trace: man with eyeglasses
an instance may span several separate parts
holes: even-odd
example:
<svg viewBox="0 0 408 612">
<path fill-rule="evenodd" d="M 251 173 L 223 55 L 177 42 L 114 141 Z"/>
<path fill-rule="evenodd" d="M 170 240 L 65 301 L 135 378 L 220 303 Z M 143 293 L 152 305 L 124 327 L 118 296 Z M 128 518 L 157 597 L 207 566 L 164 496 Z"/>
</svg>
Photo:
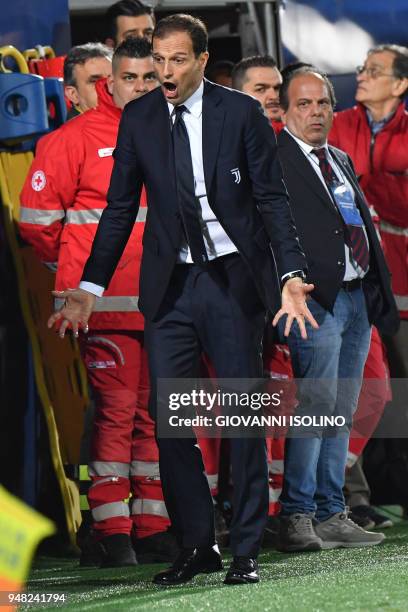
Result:
<svg viewBox="0 0 408 612">
<path fill-rule="evenodd" d="M 385 336 L 392 378 L 408 378 L 408 276 L 407 272 L 408 256 L 408 114 L 405 108 L 404 99 L 408 90 L 408 47 L 384 43 L 370 50 L 363 66 L 357 68 L 357 87 L 356 96 L 357 106 L 338 113 L 334 120 L 329 139 L 331 143 L 347 152 L 352 158 L 360 183 L 369 203 L 379 216 L 379 228 L 388 265 L 392 274 L 392 286 L 401 319 L 399 332 L 391 338 Z M 393 412 L 396 418 L 405 419 L 406 400 L 400 390 L 393 389 L 395 408 L 400 408 L 401 412 Z"/>
</svg>

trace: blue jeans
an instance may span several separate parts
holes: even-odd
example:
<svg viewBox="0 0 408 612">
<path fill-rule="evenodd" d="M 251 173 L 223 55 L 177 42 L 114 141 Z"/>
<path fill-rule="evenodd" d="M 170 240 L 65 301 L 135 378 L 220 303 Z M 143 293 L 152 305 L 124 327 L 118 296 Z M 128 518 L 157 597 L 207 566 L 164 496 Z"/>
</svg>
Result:
<svg viewBox="0 0 408 612">
<path fill-rule="evenodd" d="M 339 430 L 311 431 L 304 437 L 296 436 L 296 427 L 291 430 L 286 441 L 283 490 L 280 499 L 283 515 L 298 513 L 315 513 L 317 520 L 323 521 L 345 508 L 343 489 L 349 437 L 353 414 L 356 410 L 371 334 L 363 291 L 359 288 L 349 292 L 341 289 L 337 297 L 332 314 L 311 298 L 308 302 L 309 308 L 319 325 L 319 329 L 315 330 L 307 323 L 308 340 L 303 340 L 295 322 L 288 340 L 295 377 L 299 379 L 313 379 L 313 384 L 306 385 L 299 395 L 300 403 L 296 415 L 345 416 L 346 426 Z"/>
</svg>

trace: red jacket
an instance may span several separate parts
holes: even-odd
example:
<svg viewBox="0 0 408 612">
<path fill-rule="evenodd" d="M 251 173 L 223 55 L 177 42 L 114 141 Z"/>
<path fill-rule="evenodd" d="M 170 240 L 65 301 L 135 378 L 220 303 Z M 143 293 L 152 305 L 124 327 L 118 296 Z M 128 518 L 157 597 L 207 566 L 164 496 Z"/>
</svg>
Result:
<svg viewBox="0 0 408 612">
<path fill-rule="evenodd" d="M 56 290 L 78 287 L 85 262 L 88 258 L 101 214 L 106 205 L 106 199 L 113 163 L 112 152 L 116 143 L 121 111 L 114 103 L 106 87 L 106 79 L 97 82 L 98 106 L 71 120 L 39 141 L 36 154 L 21 194 L 20 231 L 23 238 L 32 245 L 43 263 L 57 263 Z M 97 299 L 96 310 L 90 320 L 90 329 L 143 329 L 143 318 L 137 307 L 140 263 L 142 250 L 142 237 L 146 212 L 146 203 L 142 201 L 135 226 L 110 284 L 103 297 Z"/>
<path fill-rule="evenodd" d="M 372 137 L 364 106 L 359 104 L 351 109 L 340 112 L 335 116 L 333 126 L 329 136 L 329 142 L 348 153 L 353 161 L 356 173 L 360 178 L 360 184 L 365 193 L 369 204 L 373 206 L 380 219 L 380 231 L 386 257 L 392 276 L 392 286 L 401 317 L 408 320 L 408 114 L 402 102 L 393 117 L 376 136 Z"/>
</svg>

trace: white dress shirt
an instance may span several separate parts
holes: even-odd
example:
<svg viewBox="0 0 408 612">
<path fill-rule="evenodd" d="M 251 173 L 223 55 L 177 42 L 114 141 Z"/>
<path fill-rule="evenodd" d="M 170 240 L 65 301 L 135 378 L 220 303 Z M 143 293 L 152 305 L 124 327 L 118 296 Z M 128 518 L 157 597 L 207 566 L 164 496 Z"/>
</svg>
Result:
<svg viewBox="0 0 408 612">
<path fill-rule="evenodd" d="M 291 133 L 289 129 L 285 126 L 285 130 L 297 143 L 318 176 L 329 196 L 334 206 L 333 197 L 330 192 L 320 169 L 319 161 L 316 155 L 312 153 L 312 150 L 316 148 L 325 148 L 328 159 L 330 164 L 340 183 L 345 184 L 355 198 L 353 187 L 342 172 L 331 155 L 327 143 L 321 147 L 315 147 L 306 143 Z M 344 277 L 344 281 L 349 281 L 364 276 L 364 273 L 352 257 L 350 248 L 345 243 L 345 262 L 346 264 Z"/>
<path fill-rule="evenodd" d="M 199 212 L 203 236 L 208 258 L 210 260 L 229 253 L 237 252 L 237 248 L 229 238 L 217 219 L 208 202 L 204 174 L 202 143 L 202 111 L 204 83 L 203 80 L 198 88 L 183 104 L 188 110 L 181 115 L 187 129 L 190 145 L 195 186 L 195 194 L 199 201 L 201 210 Z M 185 241 L 178 255 L 178 263 L 193 263 L 190 250 Z M 172 122 L 175 120 L 174 105 L 168 103 L 169 114 Z"/>
</svg>

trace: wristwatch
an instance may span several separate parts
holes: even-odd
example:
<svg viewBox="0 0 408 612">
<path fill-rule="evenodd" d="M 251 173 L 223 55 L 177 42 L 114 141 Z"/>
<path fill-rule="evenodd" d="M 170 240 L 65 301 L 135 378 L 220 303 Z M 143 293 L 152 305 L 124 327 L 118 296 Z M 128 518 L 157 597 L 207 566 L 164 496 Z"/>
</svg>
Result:
<svg viewBox="0 0 408 612">
<path fill-rule="evenodd" d="M 305 273 L 301 270 L 299 270 L 286 274 L 284 277 L 281 282 L 281 286 L 283 287 L 285 283 L 289 280 L 293 278 L 298 278 L 302 279 L 303 282 L 306 282 L 306 277 Z"/>
</svg>

